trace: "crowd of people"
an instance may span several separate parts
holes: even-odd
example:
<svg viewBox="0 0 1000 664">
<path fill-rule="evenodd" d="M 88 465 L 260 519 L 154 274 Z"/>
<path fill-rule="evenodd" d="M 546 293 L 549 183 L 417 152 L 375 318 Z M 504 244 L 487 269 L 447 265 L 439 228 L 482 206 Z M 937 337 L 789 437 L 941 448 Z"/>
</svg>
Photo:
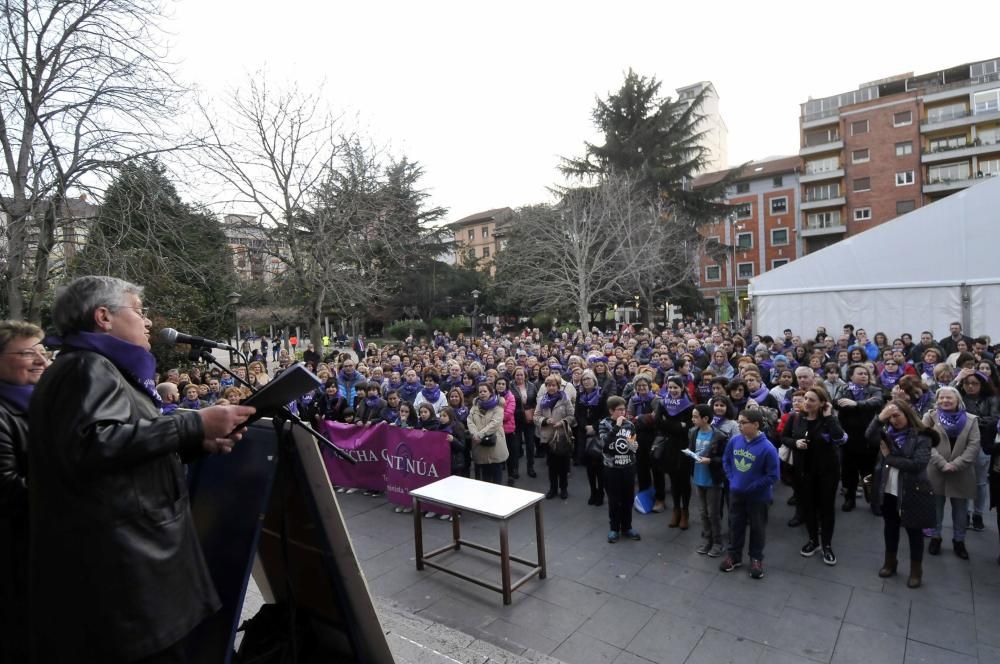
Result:
<svg viewBox="0 0 1000 664">
<path fill-rule="evenodd" d="M 720 568 L 727 572 L 742 565 L 748 529 L 750 576 L 762 577 L 767 514 L 776 481 L 792 486 L 790 527 L 805 527 L 801 556 L 818 555 L 828 566 L 837 564 L 834 541 L 838 494 L 842 512 L 856 509 L 861 495 L 884 521 L 885 562 L 879 574 L 895 574 L 900 528 L 909 540 L 909 586 L 921 585 L 923 553 L 941 554 L 946 510 L 951 513 L 951 551 L 967 560 L 966 534 L 985 529 L 984 518 L 1000 495 L 1000 455 L 993 453 L 1000 414 L 1000 377 L 988 337 L 970 338 L 956 322 L 940 341 L 930 331 L 893 338 L 845 325 L 838 336 L 821 328 L 805 340 L 788 329 L 776 338 L 704 324 L 683 324 L 654 333 L 629 330 L 542 334 L 538 329 L 468 338 L 435 332 L 433 338 L 380 348 L 368 345 L 364 353 L 315 353 L 305 361 L 324 386 L 295 405 L 309 417 L 365 425 L 382 422 L 401 427 L 446 431 L 452 450 L 452 473 L 516 487 L 523 473 L 533 478 L 543 458 L 548 478 L 547 499 L 570 499 L 569 476 L 575 466 L 587 476 L 589 505 L 609 504 L 609 542 L 641 538 L 631 521 L 635 497 L 648 498 L 651 513 L 669 512 L 666 528 L 690 529 L 693 497 L 701 534 L 696 551 L 722 560 Z M 221 389 L 226 378 L 180 375 L 198 389 L 202 405 L 241 398 Z M 251 364 L 250 377 L 263 369 Z"/>
<path fill-rule="evenodd" d="M 855 510 L 861 495 L 884 524 L 885 559 L 878 576 L 896 575 L 901 529 L 908 539 L 908 587 L 922 585 L 924 553 L 941 555 L 948 512 L 953 554 L 967 560 L 966 534 L 986 529 L 984 518 L 1000 498 L 1000 452 L 995 446 L 1000 416 L 1000 376 L 989 337 L 968 337 L 957 322 L 940 341 L 930 331 L 893 338 L 845 325 L 838 336 L 820 328 L 808 339 L 788 330 L 774 337 L 717 325 L 679 322 L 669 329 L 561 332 L 532 329 L 467 338 L 437 332 L 430 338 L 381 347 L 358 340 L 352 353 L 304 344 L 301 357 L 323 386 L 291 405 L 307 418 L 364 426 L 378 424 L 445 432 L 450 446 L 452 473 L 512 486 L 546 466 L 548 499 L 570 500 L 570 474 L 586 475 L 589 505 L 608 507 L 608 543 L 642 539 L 632 520 L 635 510 L 670 516 L 644 521 L 652 527 L 701 530 L 691 545 L 700 554 L 720 559 L 720 571 L 732 572 L 747 558 L 750 577 L 763 578 L 768 514 L 778 481 L 792 486 L 790 528 L 804 528 L 801 555 L 837 565 L 834 541 L 838 495 L 842 512 Z M 121 652 L 114 640 L 136 644 L 125 656 L 158 655 L 148 661 L 180 661 L 179 639 L 218 604 L 195 550 L 179 462 L 207 453 L 224 453 L 238 440 L 240 423 L 253 412 L 237 405 L 251 393 L 238 379 L 261 386 L 297 359 L 278 339 L 253 342 L 251 363 L 225 370 L 195 366 L 157 371 L 149 349 L 149 320 L 141 302 L 142 288 L 109 278 L 87 277 L 66 289 L 55 304 L 62 348 L 53 365 L 40 328 L 19 321 L 0 321 L 0 551 L 7 576 L 1 586 L 5 654 L 24 655 L 25 599 L 29 592 L 53 599 L 74 572 L 50 558 L 64 548 L 78 550 L 96 570 L 127 572 L 111 591 L 142 620 L 111 617 L 107 640 L 89 644 L 93 653 Z M 186 580 L 144 574 L 144 538 L 165 536 Z M 151 597 L 184 584 L 192 591 L 170 603 L 171 618 L 143 642 L 134 630 L 153 621 Z M 64 640 L 34 628 L 37 647 L 58 654 Z M 49 551 L 28 571 L 28 541 Z M 116 546 L 128 553 L 101 557 Z M 109 592 L 95 586 L 90 598 Z"/>
</svg>

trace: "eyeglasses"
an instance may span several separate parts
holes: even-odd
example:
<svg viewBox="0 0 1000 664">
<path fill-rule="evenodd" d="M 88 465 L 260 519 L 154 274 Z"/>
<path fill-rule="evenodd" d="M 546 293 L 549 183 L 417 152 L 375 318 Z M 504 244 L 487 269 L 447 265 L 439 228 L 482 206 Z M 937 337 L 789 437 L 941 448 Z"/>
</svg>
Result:
<svg viewBox="0 0 1000 664">
<path fill-rule="evenodd" d="M 150 311 L 149 307 L 136 307 L 123 305 L 115 308 L 122 309 L 130 309 L 134 311 L 138 314 L 144 319 L 151 320 L 150 315 Z"/>
<path fill-rule="evenodd" d="M 40 344 L 39 344 L 31 348 L 18 351 L 5 351 L 4 354 L 9 355 L 13 355 L 26 360 L 31 360 L 40 357 L 43 359 L 47 359 L 45 348 Z"/>
</svg>

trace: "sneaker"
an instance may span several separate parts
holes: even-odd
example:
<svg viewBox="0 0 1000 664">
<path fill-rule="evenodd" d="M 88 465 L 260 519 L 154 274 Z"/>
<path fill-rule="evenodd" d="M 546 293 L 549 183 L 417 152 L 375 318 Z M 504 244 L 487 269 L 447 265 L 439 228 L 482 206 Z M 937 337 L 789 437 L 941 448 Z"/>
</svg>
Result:
<svg viewBox="0 0 1000 664">
<path fill-rule="evenodd" d="M 725 572 L 731 572 L 737 568 L 742 566 L 742 562 L 733 558 L 734 557 L 729 553 L 720 565 L 719 567 L 720 571 Z"/>
<path fill-rule="evenodd" d="M 800 550 L 800 554 L 804 557 L 810 557 L 820 548 L 817 542 L 813 540 L 809 540 Z"/>
<path fill-rule="evenodd" d="M 751 559 L 749 574 L 750 578 L 758 580 L 764 578 L 764 570 L 762 561 L 755 559 Z"/>
<path fill-rule="evenodd" d="M 568 491 L 566 488 L 562 488 L 564 489 L 561 489 L 560 494 L 559 493 L 561 499 L 564 500 L 568 499 Z"/>
<path fill-rule="evenodd" d="M 832 566 L 837 564 L 837 559 L 833 551 L 831 546 L 824 546 L 822 549 L 822 558 L 824 563 L 828 565 Z"/>
<path fill-rule="evenodd" d="M 627 537 L 632 540 L 637 541 L 641 540 L 641 536 L 640 536 L 639 532 L 632 528 L 630 528 L 623 534 Z"/>
<path fill-rule="evenodd" d="M 442 513 L 437 517 L 441 520 L 446 521 L 451 521 L 452 519 L 452 515 L 447 513 Z"/>
<path fill-rule="evenodd" d="M 410 514 L 414 511 L 412 506 L 406 506 L 401 508 L 401 513 L 406 514 Z"/>
<path fill-rule="evenodd" d="M 394 508 L 394 512 L 397 513 L 402 513 L 404 509 L 404 507 L 402 506 L 397 506 Z"/>
<path fill-rule="evenodd" d="M 424 517 L 430 519 L 437 518 L 438 514 L 432 511 L 425 511 L 423 515 Z"/>
<path fill-rule="evenodd" d="M 711 549 L 712 547 L 709 541 L 703 541 L 696 549 L 696 553 L 703 555 L 707 554 Z"/>
<path fill-rule="evenodd" d="M 707 552 L 707 556 L 711 558 L 717 558 L 721 556 L 725 553 L 725 548 L 720 544 L 716 544 Z"/>
<path fill-rule="evenodd" d="M 975 514 L 972 516 L 971 529 L 977 532 L 981 532 L 985 530 L 985 526 L 982 514 Z"/>
<path fill-rule="evenodd" d="M 608 543 L 616 543 L 619 539 L 620 536 L 618 531 L 613 531 L 609 531 L 607 538 Z"/>
</svg>

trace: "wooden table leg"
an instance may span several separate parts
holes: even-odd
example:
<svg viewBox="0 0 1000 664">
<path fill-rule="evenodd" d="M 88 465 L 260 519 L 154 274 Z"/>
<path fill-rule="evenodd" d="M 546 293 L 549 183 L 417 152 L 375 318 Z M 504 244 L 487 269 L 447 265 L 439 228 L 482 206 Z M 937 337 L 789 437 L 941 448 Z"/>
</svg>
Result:
<svg viewBox="0 0 1000 664">
<path fill-rule="evenodd" d="M 460 539 L 460 527 L 459 512 L 456 510 L 452 510 L 452 529 L 454 545 L 454 549 L 457 551 L 461 548 Z"/>
<path fill-rule="evenodd" d="M 414 534 L 416 570 L 424 570 L 423 559 L 422 524 L 421 512 L 420 507 L 420 502 L 418 498 L 413 497 Z"/>
<path fill-rule="evenodd" d="M 545 579 L 547 574 L 547 568 L 545 552 L 544 537 L 544 531 L 542 509 L 542 502 L 537 502 L 534 508 L 535 516 L 536 536 L 537 556 L 538 564 L 540 568 L 539 579 Z"/>
<path fill-rule="evenodd" d="M 500 549 L 503 601 L 504 605 L 510 605 L 512 602 L 511 581 L 510 556 L 508 530 L 508 524 L 507 520 L 502 520 L 500 527 Z"/>
</svg>

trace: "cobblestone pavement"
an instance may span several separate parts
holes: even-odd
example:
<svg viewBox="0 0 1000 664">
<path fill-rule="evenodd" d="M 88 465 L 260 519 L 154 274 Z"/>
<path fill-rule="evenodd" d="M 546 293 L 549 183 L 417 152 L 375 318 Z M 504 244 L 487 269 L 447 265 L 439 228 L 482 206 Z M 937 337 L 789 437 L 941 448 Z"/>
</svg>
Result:
<svg viewBox="0 0 1000 664">
<path fill-rule="evenodd" d="M 500 595 L 434 570 L 415 570 L 412 515 L 397 514 L 382 498 L 337 494 L 355 547 L 399 662 L 491 662 L 544 661 L 542 654 L 570 664 L 710 663 L 877 662 L 991 664 L 1000 662 L 1000 571 L 994 514 L 989 515 L 987 532 L 968 532 L 969 562 L 952 554 L 948 521 L 941 556 L 925 556 L 923 588 L 906 589 L 907 562 L 900 562 L 900 575 L 883 581 L 876 575 L 882 561 L 882 521 L 871 514 L 863 503 L 852 513 L 838 511 L 834 544 L 839 564 L 827 567 L 818 555 L 806 559 L 799 555 L 806 530 L 785 526 L 794 509 L 786 505 L 788 487 L 779 487 L 770 516 L 765 553 L 766 577 L 758 581 L 748 578 L 745 567 L 727 575 L 717 570 L 719 560 L 696 554 L 700 527 L 684 531 L 667 528 L 668 514 L 634 515 L 643 540 L 606 543 L 607 508 L 588 506 L 584 469 L 573 468 L 569 499 L 544 501 L 549 578 L 530 581 L 515 593 L 512 606 L 503 606 Z M 465 549 L 447 560 L 457 568 L 500 581 L 495 557 Z M 535 547 L 533 521 L 529 511 L 511 523 L 511 550 L 533 560 Z M 463 537 L 496 546 L 497 528 L 490 522 L 471 514 L 463 518 Z M 426 549 L 445 544 L 451 532 L 448 522 L 424 519 Z M 519 487 L 543 492 L 546 487 L 544 461 L 538 461 L 539 478 L 520 480 Z M 450 634 L 449 646 L 436 640 L 440 632 Z M 488 644 L 502 648 L 487 655 Z"/>
</svg>

